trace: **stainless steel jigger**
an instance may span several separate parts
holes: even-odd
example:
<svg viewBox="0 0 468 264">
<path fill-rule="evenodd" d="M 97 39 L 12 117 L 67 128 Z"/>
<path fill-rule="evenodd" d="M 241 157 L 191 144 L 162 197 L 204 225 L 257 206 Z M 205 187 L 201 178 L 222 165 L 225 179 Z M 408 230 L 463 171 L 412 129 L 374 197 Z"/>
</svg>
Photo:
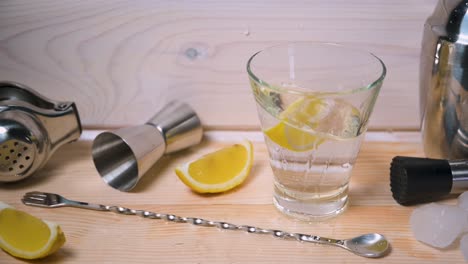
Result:
<svg viewBox="0 0 468 264">
<path fill-rule="evenodd" d="M 111 132 L 104 132 L 98 135 L 93 142 L 92 153 L 94 164 L 101 177 L 108 185 L 121 191 L 129 191 L 134 188 L 141 177 L 161 158 L 163 154 L 175 152 L 199 143 L 201 141 L 203 133 L 200 120 L 194 111 L 187 104 L 175 101 L 172 101 L 146 123 L 142 125 L 124 128 Z"/>
</svg>

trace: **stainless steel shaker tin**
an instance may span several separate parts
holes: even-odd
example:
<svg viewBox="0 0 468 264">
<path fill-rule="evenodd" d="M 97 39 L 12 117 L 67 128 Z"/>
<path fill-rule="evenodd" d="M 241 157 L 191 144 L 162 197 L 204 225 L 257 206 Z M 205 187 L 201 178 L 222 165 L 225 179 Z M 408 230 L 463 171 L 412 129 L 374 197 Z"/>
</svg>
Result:
<svg viewBox="0 0 468 264">
<path fill-rule="evenodd" d="M 433 13 L 427 20 L 424 26 L 420 65 L 420 95 L 421 129 L 426 156 L 433 158 L 444 158 L 448 159 L 463 158 L 468 158 L 468 26 L 468 0 L 439 0 Z"/>
</svg>

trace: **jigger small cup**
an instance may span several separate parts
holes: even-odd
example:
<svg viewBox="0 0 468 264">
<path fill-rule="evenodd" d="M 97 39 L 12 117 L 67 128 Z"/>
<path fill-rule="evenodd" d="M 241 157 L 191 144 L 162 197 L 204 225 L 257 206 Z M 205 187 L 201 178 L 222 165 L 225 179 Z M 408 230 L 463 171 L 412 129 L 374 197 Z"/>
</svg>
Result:
<svg viewBox="0 0 468 264">
<path fill-rule="evenodd" d="M 95 138 L 92 148 L 92 155 L 95 166 L 102 179 L 110 186 L 121 191 L 130 191 L 136 186 L 138 182 L 145 174 L 164 154 L 178 151 L 200 143 L 203 133 L 203 131 L 200 120 L 192 108 L 186 104 L 177 101 L 173 101 L 168 104 L 145 124 L 101 133 Z"/>
</svg>

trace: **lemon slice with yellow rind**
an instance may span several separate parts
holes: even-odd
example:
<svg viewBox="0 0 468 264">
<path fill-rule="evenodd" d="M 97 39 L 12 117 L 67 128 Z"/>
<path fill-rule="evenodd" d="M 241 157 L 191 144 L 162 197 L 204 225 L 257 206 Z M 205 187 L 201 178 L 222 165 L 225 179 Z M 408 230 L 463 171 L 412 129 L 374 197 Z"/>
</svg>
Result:
<svg viewBox="0 0 468 264">
<path fill-rule="evenodd" d="M 264 131 L 265 135 L 269 137 L 269 139 L 280 146 L 289 150 L 300 152 L 315 149 L 325 140 L 305 129 L 301 129 L 297 127 L 307 127 L 308 129 L 312 129 L 316 127 L 318 122 L 326 115 L 330 106 L 328 102 L 316 97 L 308 96 L 306 97 L 301 97 L 289 105 L 279 116 L 280 122 L 276 125 Z"/>
<path fill-rule="evenodd" d="M 334 98 L 323 98 L 315 96 L 303 96 L 292 103 L 278 116 L 279 122 L 274 126 L 264 131 L 265 135 L 272 141 L 283 148 L 293 151 L 300 152 L 316 149 L 320 145 L 325 142 L 327 138 L 350 138 L 358 135 L 361 127 L 360 111 L 350 103 L 342 99 Z"/>
<path fill-rule="evenodd" d="M 203 156 L 196 160 L 184 164 L 177 167 L 175 171 L 180 180 L 194 191 L 200 193 L 217 193 L 229 190 L 239 185 L 245 180 L 249 173 L 253 162 L 253 148 L 251 142 L 246 140 L 239 143 L 221 149 Z"/>
<path fill-rule="evenodd" d="M 7 204 L 0 202 L 0 248 L 13 256 L 24 259 L 36 259 L 45 257 L 57 251 L 65 242 L 65 237 L 59 225 L 48 221 L 44 221 L 29 214 L 15 209 Z"/>
<path fill-rule="evenodd" d="M 305 96 L 301 97 L 289 105 L 279 116 L 280 120 L 288 122 L 292 125 L 295 125 L 299 127 L 305 127 L 312 129 L 316 128 L 319 122 L 328 115 L 335 105 L 335 101 L 330 99 L 315 97 L 317 96 Z"/>
<path fill-rule="evenodd" d="M 317 148 L 324 140 L 324 139 L 289 125 L 282 121 L 275 126 L 263 132 L 269 137 L 270 141 L 271 140 L 280 146 L 289 150 L 300 152 L 309 150 Z"/>
</svg>

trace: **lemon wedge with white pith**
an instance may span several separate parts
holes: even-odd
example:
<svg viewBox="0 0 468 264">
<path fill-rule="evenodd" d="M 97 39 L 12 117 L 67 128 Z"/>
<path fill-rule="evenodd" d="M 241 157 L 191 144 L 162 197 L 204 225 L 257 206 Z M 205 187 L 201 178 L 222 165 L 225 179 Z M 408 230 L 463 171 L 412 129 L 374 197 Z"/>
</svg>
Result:
<svg viewBox="0 0 468 264">
<path fill-rule="evenodd" d="M 65 242 L 65 237 L 59 225 L 48 221 L 44 221 L 29 214 L 15 209 L 7 204 L 0 202 L 0 248 L 15 257 L 26 259 L 36 259 L 45 257 L 57 251 Z"/>
<path fill-rule="evenodd" d="M 217 193 L 229 190 L 241 184 L 249 174 L 253 161 L 253 148 L 251 142 L 246 140 L 239 143 L 221 149 L 203 156 L 193 161 L 181 165 L 176 168 L 175 172 L 182 182 L 196 192 L 201 193 Z"/>
<path fill-rule="evenodd" d="M 321 98 L 314 96 L 306 96 L 298 99 L 292 103 L 280 114 L 279 119 L 290 122 L 292 124 L 300 126 L 306 126 L 312 129 L 317 127 L 319 121 L 323 119 L 328 115 L 335 105 L 335 100 L 325 98 Z"/>
<path fill-rule="evenodd" d="M 280 146 L 289 150 L 300 152 L 315 149 L 325 140 L 302 130 L 294 127 L 282 121 L 275 126 L 265 131 L 264 132 L 270 140 L 274 142 Z"/>
<path fill-rule="evenodd" d="M 272 141 L 282 147 L 293 151 L 300 152 L 315 149 L 324 142 L 324 139 L 310 132 L 310 129 L 314 129 L 318 126 L 318 122 L 326 116 L 332 106 L 330 101 L 315 97 L 310 96 L 308 97 L 302 97 L 289 105 L 279 116 L 280 122 L 276 125 L 264 131 L 265 135 Z M 297 127 L 304 127 L 307 129 L 301 129 Z"/>
<path fill-rule="evenodd" d="M 360 111 L 349 102 L 338 98 L 325 98 L 314 96 L 306 96 L 298 99 L 289 105 L 278 117 L 280 122 L 274 126 L 264 131 L 265 135 L 273 142 L 282 147 L 292 151 L 301 152 L 316 149 L 329 138 L 350 138 L 358 136 L 360 132 L 362 124 Z"/>
</svg>

